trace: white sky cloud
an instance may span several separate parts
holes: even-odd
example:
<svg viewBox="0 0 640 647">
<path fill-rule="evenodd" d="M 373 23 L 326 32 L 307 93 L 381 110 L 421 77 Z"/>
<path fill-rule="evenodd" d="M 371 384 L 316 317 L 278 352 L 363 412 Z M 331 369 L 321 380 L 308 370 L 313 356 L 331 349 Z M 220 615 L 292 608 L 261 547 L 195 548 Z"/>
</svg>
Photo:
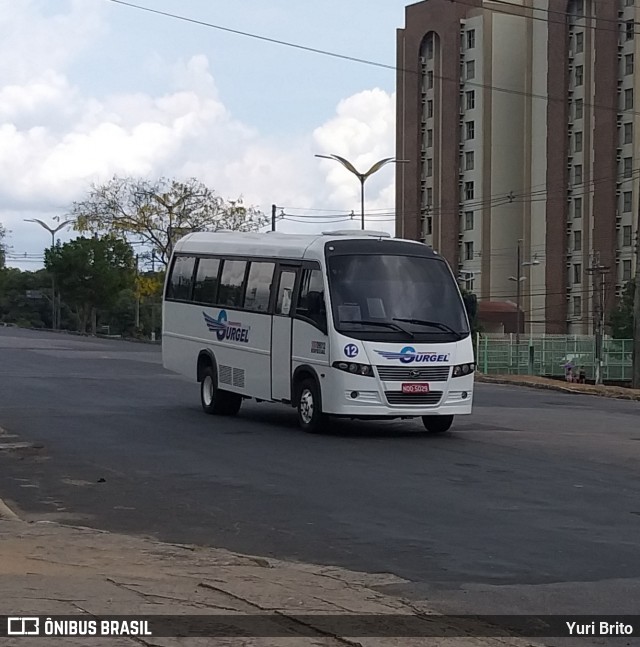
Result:
<svg viewBox="0 0 640 647">
<path fill-rule="evenodd" d="M 23 223 L 25 217 L 62 215 L 73 200 L 81 198 L 91 182 L 105 181 L 115 174 L 155 177 L 198 177 L 225 198 L 244 197 L 246 203 L 256 205 L 268 214 L 272 203 L 286 208 L 286 214 L 322 215 L 321 209 L 360 213 L 360 183 L 337 163 L 314 158 L 314 153 L 335 153 L 345 156 L 364 172 L 377 160 L 394 154 L 395 96 L 381 89 L 364 90 L 339 102 L 334 115 L 307 134 L 277 138 L 235 118 L 219 92 L 206 55 L 199 54 L 175 61 L 165 68 L 164 91 L 109 92 L 97 97 L 69 72 L 71 67 L 98 36 L 109 32 L 101 12 L 81 0 L 69 2 L 67 12 L 45 17 L 38 2 L 25 0 L 17 10 L 11 0 L 0 0 L 0 28 L 11 36 L 0 44 L 0 221 L 13 232 L 10 242 L 16 251 L 42 251 L 43 233 Z M 392 210 L 394 169 L 390 164 L 366 182 L 367 209 Z M 280 229 L 312 232 L 330 228 L 358 227 L 359 223 L 281 222 Z M 393 231 L 393 223 L 380 220 L 374 228 Z M 29 45 L 22 42 L 27 29 L 34 37 Z M 260 111 L 264 97 L 255 97 L 255 111 Z"/>
</svg>

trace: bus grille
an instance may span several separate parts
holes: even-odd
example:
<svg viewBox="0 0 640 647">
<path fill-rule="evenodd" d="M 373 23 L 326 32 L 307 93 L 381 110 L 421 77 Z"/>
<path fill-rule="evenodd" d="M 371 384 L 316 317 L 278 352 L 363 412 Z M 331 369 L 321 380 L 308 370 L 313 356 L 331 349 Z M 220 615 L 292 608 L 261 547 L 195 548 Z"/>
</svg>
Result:
<svg viewBox="0 0 640 647">
<path fill-rule="evenodd" d="M 409 394 L 398 391 L 386 391 L 385 394 L 387 400 L 390 405 L 425 405 L 434 406 L 440 403 L 443 393 L 440 391 L 432 391 L 428 393 L 423 393 Z"/>
<path fill-rule="evenodd" d="M 436 366 L 416 367 L 376 366 L 378 374 L 381 380 L 386 381 L 420 382 L 431 381 L 448 381 L 450 370 L 450 366 Z"/>
</svg>

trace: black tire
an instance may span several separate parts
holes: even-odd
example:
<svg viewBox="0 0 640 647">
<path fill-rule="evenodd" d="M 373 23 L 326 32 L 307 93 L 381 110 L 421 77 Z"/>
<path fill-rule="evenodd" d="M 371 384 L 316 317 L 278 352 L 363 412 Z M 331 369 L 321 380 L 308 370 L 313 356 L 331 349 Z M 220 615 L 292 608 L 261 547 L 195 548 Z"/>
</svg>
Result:
<svg viewBox="0 0 640 647">
<path fill-rule="evenodd" d="M 202 373 L 200 385 L 201 405 L 206 414 L 230 416 L 236 415 L 239 411 L 242 403 L 242 396 L 234 393 L 223 391 L 217 388 L 217 377 L 216 372 L 212 366 L 206 366 Z"/>
<path fill-rule="evenodd" d="M 320 394 L 318 387 L 315 380 L 309 378 L 302 381 L 298 386 L 297 391 L 296 406 L 298 414 L 298 421 L 301 428 L 308 433 L 321 433 L 325 428 L 327 420 L 327 415 L 322 413 Z"/>
<path fill-rule="evenodd" d="M 422 416 L 422 420 L 426 431 L 430 434 L 442 434 L 447 432 L 451 427 L 454 419 L 454 415 L 441 415 L 437 416 Z"/>
</svg>

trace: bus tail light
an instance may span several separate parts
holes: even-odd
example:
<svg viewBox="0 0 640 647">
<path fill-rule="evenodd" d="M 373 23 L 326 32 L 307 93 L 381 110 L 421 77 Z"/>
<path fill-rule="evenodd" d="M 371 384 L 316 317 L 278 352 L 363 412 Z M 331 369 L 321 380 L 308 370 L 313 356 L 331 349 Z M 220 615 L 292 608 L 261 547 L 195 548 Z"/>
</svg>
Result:
<svg viewBox="0 0 640 647">
<path fill-rule="evenodd" d="M 356 363 L 339 361 L 341 362 L 334 362 L 333 367 L 339 370 L 347 372 L 356 375 L 366 376 L 373 377 L 374 374 L 372 366 Z"/>
</svg>

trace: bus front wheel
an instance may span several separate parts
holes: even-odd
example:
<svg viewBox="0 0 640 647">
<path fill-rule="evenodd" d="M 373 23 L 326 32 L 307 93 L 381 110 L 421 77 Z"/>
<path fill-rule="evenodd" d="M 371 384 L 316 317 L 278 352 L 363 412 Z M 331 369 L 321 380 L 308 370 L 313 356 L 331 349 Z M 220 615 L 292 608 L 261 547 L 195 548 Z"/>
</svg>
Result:
<svg viewBox="0 0 640 647">
<path fill-rule="evenodd" d="M 242 401 L 242 397 L 234 393 L 219 390 L 217 387 L 217 381 L 215 372 L 213 367 L 206 367 L 203 371 L 202 378 L 200 384 L 201 402 L 203 410 L 207 413 L 213 415 L 222 415 L 231 416 L 235 415 L 239 412 Z"/>
<path fill-rule="evenodd" d="M 311 433 L 320 433 L 324 428 L 328 417 L 322 413 L 319 390 L 315 380 L 311 379 L 305 379 L 300 384 L 297 390 L 297 408 L 299 425 L 304 430 Z"/>
<path fill-rule="evenodd" d="M 431 434 L 441 434 L 447 432 L 451 427 L 454 419 L 454 415 L 434 416 L 422 416 L 422 421 L 427 432 Z"/>
</svg>

